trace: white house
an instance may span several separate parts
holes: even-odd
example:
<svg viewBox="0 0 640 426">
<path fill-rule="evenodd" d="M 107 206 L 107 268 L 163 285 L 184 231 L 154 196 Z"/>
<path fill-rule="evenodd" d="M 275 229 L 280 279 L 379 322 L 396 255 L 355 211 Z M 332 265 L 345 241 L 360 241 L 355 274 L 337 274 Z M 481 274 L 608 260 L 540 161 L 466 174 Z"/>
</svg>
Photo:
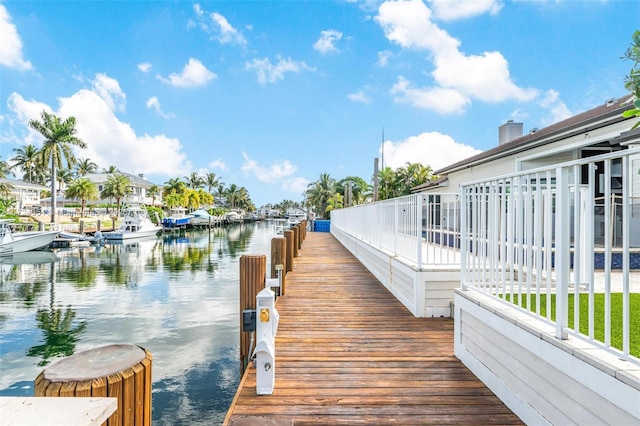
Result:
<svg viewBox="0 0 640 426">
<path fill-rule="evenodd" d="M 563 121 L 510 140 L 507 136 L 494 148 L 436 171 L 438 179 L 415 189 L 415 195 L 331 212 L 331 231 L 415 316 L 454 316 L 454 353 L 527 424 L 640 424 L 640 361 L 631 330 L 630 298 L 640 292 L 640 168 L 640 130 L 629 131 L 637 119 L 624 119 L 621 112 L 632 107 L 630 96 L 605 102 L 604 104 Z M 611 301 L 619 296 L 622 305 L 614 307 Z M 509 133 L 520 134 L 510 122 Z M 597 315 L 596 305 L 605 313 Z M 594 319 L 602 314 L 603 322 Z"/>
<path fill-rule="evenodd" d="M 132 192 L 125 201 L 137 203 L 143 203 L 147 205 L 152 205 L 154 202 L 154 197 L 149 196 L 148 189 L 155 185 L 156 185 L 161 189 L 162 185 L 158 185 L 146 180 L 143 174 L 136 175 L 122 172 L 118 172 L 130 180 Z M 85 177 L 95 183 L 100 193 L 103 190 L 105 185 L 111 174 L 106 173 L 87 174 Z M 155 195 L 155 205 L 162 205 L 162 195 L 161 190 Z"/>
<path fill-rule="evenodd" d="M 0 183 L 7 185 L 10 189 L 7 197 L 15 201 L 15 208 L 18 212 L 22 211 L 31 210 L 33 207 L 40 206 L 41 197 L 41 193 L 50 189 L 42 185 L 30 183 L 22 180 L 0 179 Z"/>
</svg>

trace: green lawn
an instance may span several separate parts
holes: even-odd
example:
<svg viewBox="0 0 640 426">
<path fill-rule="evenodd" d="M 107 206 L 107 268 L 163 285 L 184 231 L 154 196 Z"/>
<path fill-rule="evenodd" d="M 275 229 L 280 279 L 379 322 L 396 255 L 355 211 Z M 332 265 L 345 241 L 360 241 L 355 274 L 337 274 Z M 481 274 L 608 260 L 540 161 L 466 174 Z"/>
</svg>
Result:
<svg viewBox="0 0 640 426">
<path fill-rule="evenodd" d="M 630 293 L 630 353 L 636 357 L 640 358 L 640 293 Z M 611 346 L 622 350 L 622 293 L 611 293 Z M 594 336 L 597 341 L 604 342 L 604 312 L 605 303 L 604 294 L 598 293 L 594 295 Z M 582 334 L 588 335 L 589 314 L 588 309 L 588 294 L 579 294 L 580 317 L 580 330 Z M 574 323 L 574 294 L 569 294 L 569 327 L 573 329 Z M 546 294 L 540 294 L 540 315 L 546 318 Z M 555 320 L 555 295 L 551 295 L 551 304 L 552 320 Z M 536 296 L 531 294 L 531 311 L 536 312 Z M 526 309 L 526 295 L 519 305 Z M 514 294 L 514 301 L 518 305 L 518 296 Z M 505 300 L 510 300 L 510 296 L 506 295 Z"/>
</svg>

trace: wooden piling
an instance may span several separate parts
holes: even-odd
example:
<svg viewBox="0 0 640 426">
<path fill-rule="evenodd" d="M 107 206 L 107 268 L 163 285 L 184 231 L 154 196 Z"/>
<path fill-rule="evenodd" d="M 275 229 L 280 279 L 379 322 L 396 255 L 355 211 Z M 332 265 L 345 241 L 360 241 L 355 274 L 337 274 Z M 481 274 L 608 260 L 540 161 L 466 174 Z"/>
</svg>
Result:
<svg viewBox="0 0 640 426">
<path fill-rule="evenodd" d="M 298 225 L 292 227 L 292 231 L 294 232 L 293 243 L 293 257 L 295 258 L 299 257 L 299 238 L 300 234 L 299 227 Z"/>
<path fill-rule="evenodd" d="M 83 351 L 62 359 L 41 372 L 34 382 L 35 388 L 35 396 L 60 397 L 113 397 L 118 399 L 118 409 L 108 418 L 106 426 L 124 425 L 151 426 L 152 379 L 151 381 L 152 356 L 149 351 L 134 345 L 114 344 Z"/>
<path fill-rule="evenodd" d="M 294 265 L 293 259 L 294 255 L 294 230 L 285 230 L 283 233 L 286 240 L 286 271 L 289 272 L 293 271 Z"/>
<path fill-rule="evenodd" d="M 85 224 L 84 220 L 80 220 L 79 223 L 79 233 L 82 234 L 84 233 L 85 225 Z"/>
<path fill-rule="evenodd" d="M 239 267 L 240 267 L 240 325 L 242 331 L 243 319 L 243 311 L 249 309 L 256 309 L 256 296 L 261 290 L 265 288 L 266 266 L 266 255 L 254 254 L 245 254 L 240 257 Z M 250 340 L 251 333 L 243 331 L 240 334 L 240 351 L 241 377 L 251 356 Z"/>
<path fill-rule="evenodd" d="M 276 237 L 271 240 L 271 278 L 277 278 L 278 276 L 276 269 L 276 265 L 280 264 L 284 266 L 281 272 L 281 286 L 279 291 L 278 296 L 285 296 L 285 287 L 287 268 L 286 261 L 287 263 L 286 254 L 286 238 L 282 237 Z"/>
<path fill-rule="evenodd" d="M 98 219 L 96 222 L 96 231 L 101 231 L 101 220 Z"/>
</svg>

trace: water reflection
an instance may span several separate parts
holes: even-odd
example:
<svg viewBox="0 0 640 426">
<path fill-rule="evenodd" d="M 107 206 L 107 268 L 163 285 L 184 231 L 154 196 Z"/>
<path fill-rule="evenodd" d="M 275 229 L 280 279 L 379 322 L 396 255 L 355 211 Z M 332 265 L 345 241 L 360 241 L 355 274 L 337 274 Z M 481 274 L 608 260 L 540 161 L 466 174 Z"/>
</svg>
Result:
<svg viewBox="0 0 640 426">
<path fill-rule="evenodd" d="M 33 395 L 33 380 L 46 364 L 61 356 L 109 343 L 132 343 L 147 348 L 153 355 L 153 425 L 172 424 L 221 423 L 237 387 L 239 376 L 237 361 L 239 333 L 238 257 L 247 252 L 269 254 L 271 238 L 276 236 L 269 225 L 253 224 L 197 232 L 193 231 L 163 235 L 153 239 L 69 249 L 58 249 L 49 254 L 48 264 L 26 263 L 0 264 L 0 395 Z"/>
</svg>

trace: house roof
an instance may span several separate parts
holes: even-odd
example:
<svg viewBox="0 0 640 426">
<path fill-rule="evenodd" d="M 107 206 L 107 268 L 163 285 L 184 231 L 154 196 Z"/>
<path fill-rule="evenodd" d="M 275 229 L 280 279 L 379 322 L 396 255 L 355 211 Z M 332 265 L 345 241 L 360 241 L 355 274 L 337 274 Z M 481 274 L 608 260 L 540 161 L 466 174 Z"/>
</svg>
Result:
<svg viewBox="0 0 640 426">
<path fill-rule="evenodd" d="M 4 183 L 12 186 L 15 188 L 35 190 L 49 190 L 50 188 L 39 184 L 31 183 L 27 182 L 23 180 L 16 180 L 4 178 L 0 179 L 0 183 Z"/>
<path fill-rule="evenodd" d="M 118 172 L 128 178 L 133 186 L 148 188 L 155 184 L 149 181 L 148 181 L 143 177 L 136 175 L 124 172 Z M 86 175 L 87 178 L 93 182 L 98 183 L 105 183 L 111 174 L 109 173 L 95 173 Z"/>
<path fill-rule="evenodd" d="M 581 133 L 628 119 L 621 116 L 623 111 L 633 107 L 631 96 L 628 95 L 617 99 L 609 100 L 604 104 L 556 123 L 503 144 L 435 171 L 434 175 L 443 175 L 464 168 L 484 163 L 492 160 L 564 139 L 572 135 L 572 132 Z"/>
</svg>

